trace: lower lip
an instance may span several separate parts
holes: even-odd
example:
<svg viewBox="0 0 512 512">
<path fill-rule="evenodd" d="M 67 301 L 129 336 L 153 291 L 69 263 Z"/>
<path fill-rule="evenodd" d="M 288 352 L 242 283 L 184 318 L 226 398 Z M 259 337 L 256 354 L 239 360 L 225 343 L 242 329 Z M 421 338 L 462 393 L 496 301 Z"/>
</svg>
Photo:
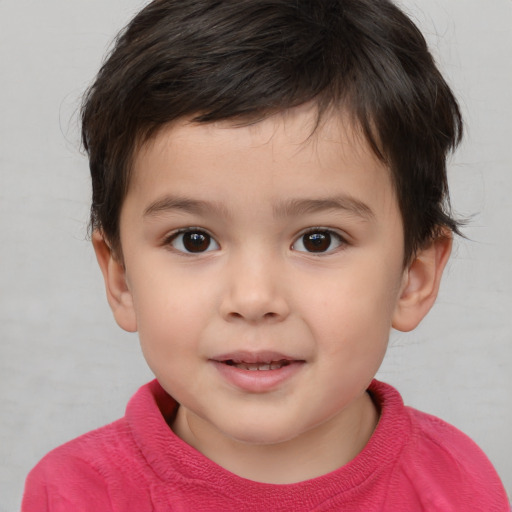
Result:
<svg viewBox="0 0 512 512">
<path fill-rule="evenodd" d="M 231 384 L 245 391 L 255 393 L 262 393 L 271 391 L 283 384 L 287 380 L 291 378 L 300 371 L 303 366 L 304 362 L 300 361 L 294 361 L 278 369 L 270 370 L 245 370 L 217 361 L 211 361 L 222 376 Z"/>
</svg>

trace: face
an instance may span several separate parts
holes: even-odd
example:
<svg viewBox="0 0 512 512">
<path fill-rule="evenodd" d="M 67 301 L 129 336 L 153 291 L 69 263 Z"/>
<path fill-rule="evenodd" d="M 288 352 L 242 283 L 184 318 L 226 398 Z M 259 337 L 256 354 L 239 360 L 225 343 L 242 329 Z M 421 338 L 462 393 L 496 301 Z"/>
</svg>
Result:
<svg viewBox="0 0 512 512">
<path fill-rule="evenodd" d="M 119 323 L 125 328 L 138 331 L 145 359 L 164 388 L 180 403 L 179 417 L 203 435 L 262 445 L 298 439 L 326 425 L 345 422 L 365 397 L 365 390 L 382 361 L 404 281 L 402 222 L 388 171 L 342 117 L 330 118 L 311 135 L 315 115 L 303 107 L 243 128 L 230 123 L 196 124 L 182 121 L 161 131 L 136 157 L 131 185 L 123 206 L 120 225 L 126 287 Z"/>
</svg>

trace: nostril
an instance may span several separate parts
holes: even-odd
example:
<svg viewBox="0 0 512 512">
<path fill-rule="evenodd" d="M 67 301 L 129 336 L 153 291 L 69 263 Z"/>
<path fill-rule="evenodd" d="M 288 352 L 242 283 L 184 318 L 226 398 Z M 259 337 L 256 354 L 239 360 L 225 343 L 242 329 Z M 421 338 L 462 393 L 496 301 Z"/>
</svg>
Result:
<svg viewBox="0 0 512 512">
<path fill-rule="evenodd" d="M 261 315 L 251 315 L 249 314 L 245 315 L 242 313 L 236 311 L 232 311 L 228 315 L 230 319 L 234 320 L 261 321 L 274 321 L 280 318 L 280 315 L 277 313 L 272 311 L 265 313 Z"/>
<path fill-rule="evenodd" d="M 277 293 L 259 293 L 258 290 L 246 290 L 240 285 L 225 295 L 222 299 L 219 310 L 223 318 L 229 321 L 247 321 L 252 323 L 264 321 L 267 322 L 274 322 L 285 319 L 289 313 L 288 305 L 285 299 Z"/>
<path fill-rule="evenodd" d="M 262 315 L 263 318 L 274 318 L 278 316 L 278 314 L 274 312 L 267 312 Z M 234 311 L 230 313 L 231 318 L 232 317 L 239 318 L 244 318 L 242 317 L 246 316 L 241 313 Z"/>
</svg>

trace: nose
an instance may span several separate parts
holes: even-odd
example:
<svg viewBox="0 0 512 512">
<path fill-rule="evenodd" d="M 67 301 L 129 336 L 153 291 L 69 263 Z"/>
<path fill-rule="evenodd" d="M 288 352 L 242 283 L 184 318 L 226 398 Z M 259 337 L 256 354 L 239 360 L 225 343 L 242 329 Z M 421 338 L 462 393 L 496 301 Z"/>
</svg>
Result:
<svg viewBox="0 0 512 512">
<path fill-rule="evenodd" d="M 245 254 L 231 259 L 226 267 L 227 278 L 225 282 L 226 286 L 221 303 L 221 315 L 228 321 L 244 321 L 250 323 L 271 322 L 279 322 L 285 319 L 290 313 L 289 304 L 286 297 L 283 273 L 277 258 L 267 255 Z"/>
</svg>

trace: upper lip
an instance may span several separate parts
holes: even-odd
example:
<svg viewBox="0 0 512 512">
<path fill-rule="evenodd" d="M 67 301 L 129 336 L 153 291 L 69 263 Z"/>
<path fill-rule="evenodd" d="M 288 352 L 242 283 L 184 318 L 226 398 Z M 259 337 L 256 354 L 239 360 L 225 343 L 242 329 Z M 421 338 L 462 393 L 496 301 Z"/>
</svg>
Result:
<svg viewBox="0 0 512 512">
<path fill-rule="evenodd" d="M 252 364 L 263 363 L 267 363 L 279 361 L 303 361 L 303 359 L 297 358 L 274 351 L 237 351 L 216 356 L 211 358 L 213 361 L 222 362 L 231 361 L 235 363 L 247 363 Z"/>
</svg>

